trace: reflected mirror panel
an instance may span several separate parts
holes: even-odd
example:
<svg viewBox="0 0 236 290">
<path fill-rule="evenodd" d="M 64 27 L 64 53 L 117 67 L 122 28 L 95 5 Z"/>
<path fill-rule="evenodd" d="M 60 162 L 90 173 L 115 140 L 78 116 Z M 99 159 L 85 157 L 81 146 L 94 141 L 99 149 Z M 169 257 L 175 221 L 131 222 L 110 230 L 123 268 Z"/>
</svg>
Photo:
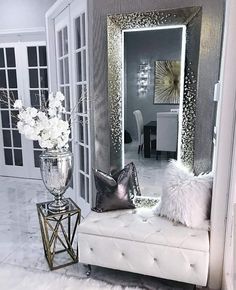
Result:
<svg viewBox="0 0 236 290">
<path fill-rule="evenodd" d="M 183 79 L 185 64 L 185 47 L 186 41 L 185 26 L 166 26 L 153 29 L 125 30 L 123 33 L 123 73 L 124 87 L 123 92 L 124 116 L 124 163 L 134 162 L 138 173 L 140 189 L 143 196 L 159 197 L 162 192 L 162 184 L 165 170 L 169 159 L 177 159 L 178 151 L 178 139 L 179 125 L 181 122 L 179 112 L 183 99 Z"/>
</svg>

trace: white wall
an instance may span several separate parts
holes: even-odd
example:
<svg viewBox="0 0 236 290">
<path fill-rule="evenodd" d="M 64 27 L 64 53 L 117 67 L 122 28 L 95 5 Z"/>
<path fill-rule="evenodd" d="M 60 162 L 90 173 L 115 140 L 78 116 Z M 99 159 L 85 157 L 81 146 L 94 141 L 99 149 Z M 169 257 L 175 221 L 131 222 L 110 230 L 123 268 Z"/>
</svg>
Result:
<svg viewBox="0 0 236 290">
<path fill-rule="evenodd" d="M 0 30 L 17 30 L 33 28 L 38 27 L 45 27 L 45 13 L 48 9 L 56 0 L 0 0 L 0 10 L 1 14 L 0 19 Z"/>
</svg>

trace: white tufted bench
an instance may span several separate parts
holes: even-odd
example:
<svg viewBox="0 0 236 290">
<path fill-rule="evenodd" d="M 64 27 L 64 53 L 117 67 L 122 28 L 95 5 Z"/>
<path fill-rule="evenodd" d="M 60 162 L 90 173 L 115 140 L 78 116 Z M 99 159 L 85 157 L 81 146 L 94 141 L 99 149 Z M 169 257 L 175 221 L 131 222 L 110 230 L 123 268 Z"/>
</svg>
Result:
<svg viewBox="0 0 236 290">
<path fill-rule="evenodd" d="M 168 279 L 204 286 L 207 284 L 209 257 L 209 239 L 208 232 L 203 230 L 196 230 L 171 222 L 164 218 L 158 217 L 154 215 L 151 209 L 145 208 L 141 208 L 133 210 L 123 210 L 101 213 L 91 212 L 85 220 L 78 226 L 79 234 L 79 261 L 83 263 L 127 271 Z"/>
</svg>

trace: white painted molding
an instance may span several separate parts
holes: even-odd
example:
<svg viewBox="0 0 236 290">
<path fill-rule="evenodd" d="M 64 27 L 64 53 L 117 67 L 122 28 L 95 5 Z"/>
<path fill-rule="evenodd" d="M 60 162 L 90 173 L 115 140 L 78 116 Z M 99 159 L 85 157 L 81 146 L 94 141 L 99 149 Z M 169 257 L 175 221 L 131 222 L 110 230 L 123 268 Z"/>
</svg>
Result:
<svg viewBox="0 0 236 290">
<path fill-rule="evenodd" d="M 232 241 L 233 249 L 233 262 L 232 266 L 233 282 L 232 280 L 233 285 L 233 289 L 236 289 L 236 203 L 234 199 L 234 203 L 235 202 L 233 207 L 234 209 L 234 214 L 233 219 L 234 217 L 233 235 Z M 235 195 L 234 198 L 235 199 L 236 199 Z"/>
<path fill-rule="evenodd" d="M 217 134 L 214 167 L 214 179 L 212 200 L 211 221 L 210 257 L 209 280 L 208 287 L 211 289 L 222 289 L 222 284 L 223 264 L 227 215 L 228 207 L 230 184 L 232 158 L 235 115 L 235 98 L 236 84 L 235 80 L 236 70 L 236 36 L 235 32 L 236 20 L 235 16 L 236 10 L 236 0 L 228 0 L 226 3 L 226 7 L 223 42 L 222 61 L 220 75 L 220 97 L 217 115 Z"/>
<path fill-rule="evenodd" d="M 59 0 L 55 2 L 49 9 L 46 13 L 46 16 L 45 14 L 46 19 L 53 19 L 61 13 L 66 7 L 70 5 L 73 0 Z"/>
<path fill-rule="evenodd" d="M 224 260 L 223 277 L 222 290 L 232 290 L 236 288 L 234 288 L 235 278 L 235 256 L 234 258 L 235 252 L 235 234 L 236 221 L 235 217 L 236 209 L 235 205 L 236 199 L 236 127 L 235 125 L 234 136 L 234 140 L 232 160 L 231 174 L 230 178 L 229 197 L 227 215 L 227 222 L 225 242 Z M 236 107 L 235 110 L 236 113 Z"/>
<path fill-rule="evenodd" d="M 33 34 L 41 33 L 45 33 L 45 27 L 34 27 L 32 28 L 16 29 L 12 29 L 0 30 L 0 36 L 2 35 L 6 36 L 4 35 L 10 35 L 14 34 L 18 35 Z"/>
<path fill-rule="evenodd" d="M 0 40 L 1 44 L 15 42 L 19 43 L 20 42 L 39 41 L 45 41 L 46 37 L 46 34 L 45 27 L 34 27 L 34 28 L 14 29 L 0 30 Z"/>
</svg>

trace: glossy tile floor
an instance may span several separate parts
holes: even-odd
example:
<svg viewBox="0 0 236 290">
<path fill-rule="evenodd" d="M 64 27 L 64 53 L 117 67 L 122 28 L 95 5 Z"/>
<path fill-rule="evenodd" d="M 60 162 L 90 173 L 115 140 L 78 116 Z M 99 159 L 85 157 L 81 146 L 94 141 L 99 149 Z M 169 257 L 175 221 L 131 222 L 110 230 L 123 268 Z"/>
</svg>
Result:
<svg viewBox="0 0 236 290">
<path fill-rule="evenodd" d="M 41 181 L 19 179 L 15 178 L 0 177 L 0 261 L 1 267 L 5 265 L 13 265 L 17 267 L 22 267 L 29 270 L 50 272 L 46 261 L 44 257 L 35 203 L 46 201 L 52 199 L 50 195 L 46 193 L 43 185 Z M 130 286 L 138 286 L 146 289 L 153 290 L 157 289 L 162 290 L 193 289 L 192 285 L 188 285 L 136 274 L 97 267 L 92 267 L 92 271 L 91 278 L 107 282 L 115 285 Z M 87 267 L 78 263 L 71 266 L 54 271 L 60 275 L 74 276 L 80 278 L 86 278 L 86 274 Z M 3 288 L 0 280 L 0 290 L 9 290 Z M 14 272 L 11 276 L 14 277 Z"/>
<path fill-rule="evenodd" d="M 163 155 L 156 161 L 156 154 L 155 149 L 151 154 L 151 158 L 144 158 L 143 151 L 138 155 L 138 143 L 134 141 L 133 142 L 125 145 L 125 164 L 129 163 L 129 162 L 133 161 L 135 165 L 137 170 L 140 188 L 142 195 L 147 196 L 157 197 L 161 195 L 162 191 L 162 185 L 164 176 L 164 172 L 168 163 L 167 156 Z"/>
</svg>

